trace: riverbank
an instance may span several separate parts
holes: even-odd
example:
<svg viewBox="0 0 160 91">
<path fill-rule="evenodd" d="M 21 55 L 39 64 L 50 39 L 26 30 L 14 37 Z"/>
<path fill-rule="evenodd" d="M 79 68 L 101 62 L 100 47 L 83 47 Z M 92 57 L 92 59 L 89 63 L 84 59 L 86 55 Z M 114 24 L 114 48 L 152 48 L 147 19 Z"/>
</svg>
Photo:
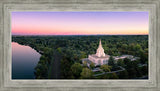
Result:
<svg viewBox="0 0 160 91">
<path fill-rule="evenodd" d="M 37 79 L 48 78 L 49 70 L 51 66 L 51 64 L 53 60 L 50 59 L 53 59 L 51 55 L 54 53 L 50 53 L 53 51 L 48 51 L 46 47 L 42 48 L 38 47 L 39 46 L 30 42 L 16 41 L 12 41 L 21 45 L 28 46 L 34 50 L 41 55 L 38 61 L 36 66 L 34 67 L 35 71 L 34 69 L 35 78 Z M 43 50 L 45 50 L 47 51 L 45 53 Z"/>
<path fill-rule="evenodd" d="M 15 42 L 21 45 L 28 46 L 30 47 L 40 54 L 43 55 L 44 52 L 40 50 L 39 50 L 35 47 L 31 46 L 33 45 L 21 43 L 16 41 L 13 41 L 11 42 Z"/>
<path fill-rule="evenodd" d="M 12 79 L 35 79 L 34 71 L 35 71 L 34 69 L 37 65 L 41 56 L 38 52 L 30 47 L 31 46 L 22 45 L 16 42 L 12 42 Z"/>
</svg>

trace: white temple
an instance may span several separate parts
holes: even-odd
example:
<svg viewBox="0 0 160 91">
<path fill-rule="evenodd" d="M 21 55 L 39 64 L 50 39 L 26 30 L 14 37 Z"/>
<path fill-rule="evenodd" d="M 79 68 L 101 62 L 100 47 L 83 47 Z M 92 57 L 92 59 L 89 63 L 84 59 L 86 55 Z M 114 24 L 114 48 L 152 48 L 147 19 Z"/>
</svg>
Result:
<svg viewBox="0 0 160 91">
<path fill-rule="evenodd" d="M 103 46 L 102 48 L 101 40 L 100 40 L 98 49 L 97 50 L 96 54 L 92 54 L 88 56 L 88 60 L 94 63 L 96 64 L 94 65 L 99 65 L 108 64 L 108 61 L 110 56 L 105 54 L 104 51 Z"/>
<path fill-rule="evenodd" d="M 104 53 L 104 50 L 101 43 L 101 39 L 99 42 L 99 46 L 96 53 L 97 54 L 93 54 L 87 56 L 89 57 L 87 58 L 82 59 L 82 63 L 87 62 L 87 64 L 89 67 L 92 62 L 96 65 L 95 66 L 99 65 L 108 64 L 108 59 L 109 61 L 110 56 Z M 126 58 L 130 59 L 132 61 L 139 59 L 139 57 L 135 57 L 131 55 L 123 55 L 119 56 L 113 56 L 114 60 L 117 61 L 120 59 L 122 59 L 122 60 Z"/>
</svg>

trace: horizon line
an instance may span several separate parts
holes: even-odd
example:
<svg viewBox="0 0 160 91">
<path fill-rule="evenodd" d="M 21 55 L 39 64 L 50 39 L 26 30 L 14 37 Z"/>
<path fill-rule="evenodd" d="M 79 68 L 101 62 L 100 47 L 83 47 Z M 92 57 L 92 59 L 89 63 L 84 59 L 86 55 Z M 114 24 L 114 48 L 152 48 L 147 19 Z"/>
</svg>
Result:
<svg viewBox="0 0 160 91">
<path fill-rule="evenodd" d="M 147 34 L 103 34 L 105 35 L 101 34 L 97 34 L 93 35 L 94 34 L 90 35 L 14 35 L 14 34 L 11 36 L 102 36 L 107 35 L 105 36 L 110 35 L 149 35 Z"/>
</svg>

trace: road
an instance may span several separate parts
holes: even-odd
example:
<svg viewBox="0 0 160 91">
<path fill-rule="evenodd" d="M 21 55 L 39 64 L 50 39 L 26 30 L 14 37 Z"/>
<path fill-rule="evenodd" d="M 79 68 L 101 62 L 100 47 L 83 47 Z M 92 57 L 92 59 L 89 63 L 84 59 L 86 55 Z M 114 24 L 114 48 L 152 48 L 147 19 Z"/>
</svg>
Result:
<svg viewBox="0 0 160 91">
<path fill-rule="evenodd" d="M 61 69 L 60 65 L 61 63 L 60 64 L 61 58 L 59 53 L 55 51 L 53 54 L 53 58 L 51 64 L 51 69 L 49 75 L 50 75 L 49 78 L 52 79 L 60 79 L 61 77 L 60 71 Z"/>
<path fill-rule="evenodd" d="M 97 76 L 110 73 L 116 73 L 122 71 L 124 71 L 126 69 L 124 68 L 120 66 L 118 66 L 122 69 L 120 70 L 109 72 L 104 73 L 106 72 L 104 72 L 99 74 L 95 74 L 94 76 Z"/>
</svg>

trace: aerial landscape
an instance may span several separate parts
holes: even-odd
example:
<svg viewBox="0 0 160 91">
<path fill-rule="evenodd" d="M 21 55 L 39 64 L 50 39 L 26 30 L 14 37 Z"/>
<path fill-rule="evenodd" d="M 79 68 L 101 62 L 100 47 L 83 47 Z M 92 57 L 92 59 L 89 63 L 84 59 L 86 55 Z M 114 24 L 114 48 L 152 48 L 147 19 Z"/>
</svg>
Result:
<svg viewBox="0 0 160 91">
<path fill-rule="evenodd" d="M 12 79 L 134 79 L 148 79 L 148 45 L 149 17 L 148 12 L 11 12 L 12 26 Z"/>
</svg>

